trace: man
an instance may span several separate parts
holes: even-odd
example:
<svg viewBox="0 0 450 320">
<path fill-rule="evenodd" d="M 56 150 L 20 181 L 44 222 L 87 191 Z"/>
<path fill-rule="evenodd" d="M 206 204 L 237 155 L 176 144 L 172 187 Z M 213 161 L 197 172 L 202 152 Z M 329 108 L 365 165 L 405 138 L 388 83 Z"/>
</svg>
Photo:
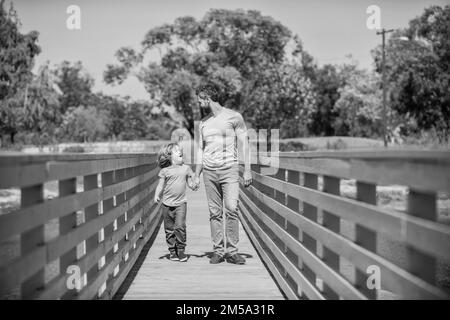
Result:
<svg viewBox="0 0 450 320">
<path fill-rule="evenodd" d="M 218 91 L 214 86 L 206 85 L 198 88 L 196 93 L 200 107 L 205 110 L 209 110 L 209 114 L 200 121 L 199 131 L 200 135 L 198 157 L 194 182 L 198 186 L 200 182 L 199 177 L 202 171 L 204 180 L 210 215 L 211 234 L 214 252 L 210 259 L 210 263 L 217 264 L 225 261 L 236 264 L 245 264 L 245 259 L 238 253 L 239 229 L 238 211 L 239 193 L 239 176 L 238 149 L 243 150 L 244 158 L 244 186 L 248 187 L 252 182 L 250 167 L 250 157 L 247 136 L 247 130 L 243 119 L 240 113 L 222 106 L 218 100 Z M 223 230 L 223 209 L 225 213 L 225 236 Z"/>
</svg>

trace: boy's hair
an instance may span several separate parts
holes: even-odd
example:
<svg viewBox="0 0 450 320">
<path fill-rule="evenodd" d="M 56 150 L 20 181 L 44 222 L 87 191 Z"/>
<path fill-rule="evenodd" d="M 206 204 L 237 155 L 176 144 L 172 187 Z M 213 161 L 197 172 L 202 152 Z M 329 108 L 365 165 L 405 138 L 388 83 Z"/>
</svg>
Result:
<svg viewBox="0 0 450 320">
<path fill-rule="evenodd" d="M 179 147 L 178 143 L 174 142 L 165 145 L 161 147 L 160 151 L 158 153 L 157 161 L 160 168 L 162 168 L 169 167 L 172 163 L 171 159 L 172 151 L 175 146 Z"/>
<path fill-rule="evenodd" d="M 200 85 L 196 90 L 196 95 L 198 96 L 201 92 L 203 95 L 207 95 L 211 100 L 215 102 L 219 102 L 219 92 L 216 86 L 211 84 Z"/>
</svg>

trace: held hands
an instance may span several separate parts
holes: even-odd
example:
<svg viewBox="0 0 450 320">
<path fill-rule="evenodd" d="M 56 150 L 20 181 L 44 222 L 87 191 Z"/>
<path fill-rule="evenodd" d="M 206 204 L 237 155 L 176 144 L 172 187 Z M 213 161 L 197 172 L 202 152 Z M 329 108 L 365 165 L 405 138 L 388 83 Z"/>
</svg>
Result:
<svg viewBox="0 0 450 320">
<path fill-rule="evenodd" d="M 246 188 L 252 184 L 252 178 L 251 171 L 249 170 L 245 170 L 243 174 L 244 185 Z"/>
<path fill-rule="evenodd" d="M 197 191 L 199 189 L 200 183 L 200 178 L 196 175 L 195 174 L 192 178 L 193 186 L 192 190 Z"/>
</svg>

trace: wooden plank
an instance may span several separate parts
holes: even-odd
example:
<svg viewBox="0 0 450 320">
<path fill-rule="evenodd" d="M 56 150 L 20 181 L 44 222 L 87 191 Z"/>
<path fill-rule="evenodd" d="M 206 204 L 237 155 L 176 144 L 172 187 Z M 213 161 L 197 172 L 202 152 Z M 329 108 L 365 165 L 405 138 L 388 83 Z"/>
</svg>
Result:
<svg viewBox="0 0 450 320">
<path fill-rule="evenodd" d="M 110 171 L 101 173 L 102 187 L 106 187 L 110 185 L 114 184 L 115 175 L 114 177 L 114 171 Z M 112 197 L 102 201 L 103 213 L 104 215 L 108 215 L 112 210 L 115 206 L 114 205 L 114 200 Z M 104 241 L 113 235 L 114 223 L 116 219 L 112 219 L 111 223 L 106 223 L 108 224 L 103 225 Z M 104 266 L 108 266 L 112 260 L 114 256 L 113 249 L 111 249 L 105 254 L 104 259 Z M 109 274 L 104 284 L 105 290 L 112 285 L 112 278 Z M 125 213 L 123 210 L 120 215 L 115 218 L 117 218 Z M 99 290 L 99 295 L 103 294 L 101 291 L 103 287 Z M 139 204 L 139 198 L 137 206 Z"/>
<path fill-rule="evenodd" d="M 136 229 L 135 235 L 128 245 L 122 248 L 120 253 L 116 255 L 110 263 L 100 270 L 96 277 L 90 285 L 84 288 L 78 293 L 77 299 L 83 300 L 88 299 L 92 299 L 97 297 L 100 287 L 105 283 L 114 269 L 120 262 L 124 254 L 132 250 L 134 244 L 136 244 L 133 255 L 138 255 L 142 248 L 145 244 L 145 238 L 140 237 L 144 229 L 143 225 L 142 228 Z M 159 205 L 154 211 L 155 213 L 159 210 Z"/>
<path fill-rule="evenodd" d="M 22 234 L 21 235 L 21 256 L 25 256 L 37 249 L 44 244 L 45 238 L 45 232 L 44 225 L 40 225 Z M 39 271 L 21 283 L 21 296 L 23 299 L 27 299 L 35 295 L 37 291 L 42 289 L 45 283 L 45 271 L 44 266 L 41 266 Z M 43 201 L 43 184 L 37 185 L 21 189 L 21 206 L 26 207 Z"/>
<path fill-rule="evenodd" d="M 96 225 L 84 224 L 65 235 L 60 236 L 41 247 L 16 259 L 5 266 L 0 267 L 0 279 L 2 282 L 4 290 L 22 282 L 31 274 L 35 274 L 35 272 L 44 268 L 45 264 L 54 260 L 72 248 L 74 243 L 79 243 L 91 235 L 93 249 L 98 246 L 96 233 L 100 226 L 105 224 L 114 220 L 114 218 L 102 216 L 95 218 Z M 131 201 L 124 204 L 125 207 L 136 204 L 137 198 L 135 197 Z M 92 269 L 93 274 L 97 272 L 96 267 Z M 32 295 L 38 295 L 41 293 L 36 291 Z M 152 186 L 156 188 L 156 181 Z M 89 248 L 87 243 L 86 249 L 90 249 Z M 120 216 L 120 212 L 115 214 Z"/>
<path fill-rule="evenodd" d="M 72 249 L 69 250 L 63 255 L 59 258 L 59 268 L 60 274 L 66 274 L 67 268 L 71 266 L 76 264 L 77 260 L 77 247 L 75 243 Z M 73 212 L 59 219 L 59 235 L 64 235 L 70 233 L 77 225 L 77 216 L 76 212 Z M 76 194 L 77 181 L 75 177 L 71 179 L 63 180 L 58 182 L 59 193 L 59 197 L 63 197 L 72 194 Z M 60 294 L 63 299 L 70 299 L 73 295 L 73 291 L 68 291 L 64 294 Z"/>
<path fill-rule="evenodd" d="M 411 273 L 432 284 L 435 284 L 436 280 L 436 258 L 428 254 L 415 249 L 414 247 L 409 246 L 407 249 L 407 268 Z M 435 193 L 423 193 L 413 189 L 410 189 L 408 195 L 408 207 L 407 212 L 411 215 L 432 221 L 437 220 L 437 201 Z"/>
<path fill-rule="evenodd" d="M 51 161 L 94 161 L 114 159 L 144 158 L 148 159 L 149 163 L 156 161 L 157 153 L 48 153 L 28 154 L 21 152 L 3 152 L 0 155 L 0 166 L 7 166 L 24 165 L 40 163 Z"/>
<path fill-rule="evenodd" d="M 448 160 L 419 162 L 419 161 L 407 158 L 385 159 L 377 159 L 323 158 L 315 157 L 301 158 L 285 157 L 279 159 L 279 168 L 298 171 L 315 174 L 326 175 L 348 179 L 355 179 L 359 181 L 381 185 L 388 185 L 396 184 L 400 185 L 411 186 L 419 190 L 438 191 L 450 189 L 450 163 Z M 412 172 L 416 173 L 413 175 L 409 174 Z"/>
<path fill-rule="evenodd" d="M 158 214 L 154 220 L 153 219 L 150 221 L 155 221 L 155 223 L 145 223 L 142 227 L 145 231 L 146 236 L 143 240 L 143 246 L 139 252 L 135 252 L 132 256 L 132 258 L 125 262 L 119 272 L 112 288 L 105 297 L 101 297 L 104 299 L 112 299 L 115 295 L 128 275 L 132 268 L 135 264 L 142 250 L 145 245 L 150 239 L 154 234 L 155 230 L 159 227 L 162 222 L 162 215 Z M 159 208 L 155 211 L 160 213 Z M 151 219 L 147 219 L 148 222 Z M 150 225 L 150 228 L 147 226 Z"/>
<path fill-rule="evenodd" d="M 286 281 L 284 277 L 270 258 L 264 250 L 258 241 L 256 237 L 249 224 L 244 216 L 250 216 L 246 208 L 240 203 L 240 210 L 239 214 L 240 216 L 240 220 L 243 226 L 250 238 L 257 251 L 262 258 L 272 274 L 275 280 L 289 300 L 298 300 L 302 295 L 302 290 L 294 291 L 293 290 Z"/>
<path fill-rule="evenodd" d="M 283 299 L 283 296 L 264 267 L 255 250 L 252 246 L 243 228 L 239 228 L 240 232 L 239 251 L 247 260 L 245 265 L 237 265 L 226 263 L 211 266 L 208 256 L 212 250 L 208 210 L 204 186 L 202 183 L 198 191 L 187 190 L 188 205 L 187 210 L 187 241 L 186 253 L 190 259 L 185 263 L 167 260 L 168 251 L 165 237 L 164 228 L 160 228 L 153 244 L 146 256 L 145 260 L 131 270 L 133 276 L 126 280 L 124 286 L 117 293 L 118 298 L 129 299 L 176 299 L 180 298 L 195 299 L 230 299 L 242 297 L 246 299 Z"/>
<path fill-rule="evenodd" d="M 77 261 L 77 265 L 80 269 L 82 274 L 87 272 L 89 276 L 89 283 L 93 282 L 94 279 L 98 270 L 98 261 L 110 250 L 114 247 L 114 244 L 124 237 L 126 233 L 130 230 L 133 225 L 135 225 L 139 218 L 140 213 L 131 220 L 130 220 L 119 229 L 117 231 L 112 238 L 101 243 L 96 246 L 81 258 Z M 66 276 L 63 275 L 51 283 L 46 288 L 37 298 L 46 300 L 51 299 L 57 299 L 57 293 L 65 289 Z M 127 244 L 134 241 L 140 236 L 135 234 L 143 232 L 142 226 L 135 231 L 131 231 L 130 235 L 131 239 L 126 242 Z M 129 249 L 129 245 L 124 249 L 122 246 L 116 253 L 116 255 L 124 256 Z M 90 274 L 89 271 L 93 269 L 94 272 Z M 152 219 L 153 215 L 149 218 Z"/>
<path fill-rule="evenodd" d="M 317 253 L 317 240 L 311 237 L 307 229 L 303 229 L 299 227 L 302 231 L 302 242 L 307 249 L 313 253 Z M 307 202 L 303 202 L 303 215 L 312 221 L 317 222 L 318 216 L 318 212 L 317 207 Z M 318 188 L 318 176 L 314 174 L 304 173 L 304 187 L 315 190 Z M 307 263 L 303 263 L 303 271 L 308 279 L 316 286 L 317 278 L 315 273 Z"/>
<path fill-rule="evenodd" d="M 344 159 L 356 159 L 358 158 L 371 160 L 386 159 L 409 159 L 417 161 L 429 161 L 450 162 L 450 151 L 446 150 L 434 150 L 436 149 L 425 150 L 422 148 L 418 149 L 392 148 L 387 149 L 360 149 L 356 150 L 352 149 L 347 150 L 315 151 L 285 152 L 279 152 L 278 154 L 280 158 L 321 158 Z"/>
<path fill-rule="evenodd" d="M 355 224 L 355 243 L 364 248 L 376 254 L 377 236 L 376 232 L 365 227 L 361 225 Z M 360 201 L 375 205 L 377 204 L 376 195 L 376 185 L 372 184 L 368 184 L 361 182 L 356 181 L 356 186 L 357 192 L 356 196 L 358 201 Z M 360 270 L 355 267 L 355 285 L 370 299 L 377 299 L 377 292 L 375 288 L 372 289 L 368 288 L 367 283 L 368 276 L 365 270 Z"/>
<path fill-rule="evenodd" d="M 90 256 L 92 252 L 96 251 L 96 248 L 98 248 L 100 235 L 98 230 L 84 240 L 84 244 L 85 248 L 84 257 Z M 85 224 L 87 225 L 94 221 L 98 218 L 99 214 L 99 205 L 100 204 L 96 203 L 89 206 L 85 207 L 84 211 L 85 219 Z M 99 179 L 98 174 L 93 174 L 84 176 L 83 180 L 85 193 L 90 191 L 98 188 Z M 84 286 L 88 285 L 95 277 L 98 271 L 99 267 L 99 262 L 100 258 L 98 258 L 95 264 L 91 264 L 89 268 L 83 270 L 84 278 Z"/>
<path fill-rule="evenodd" d="M 59 218 L 71 212 L 80 210 L 98 203 L 98 202 L 111 197 L 139 185 L 143 179 L 148 180 L 155 176 L 159 170 L 155 169 L 139 177 L 134 177 L 125 181 L 102 188 L 98 188 L 96 180 L 95 187 L 88 188 L 84 188 L 85 191 L 63 197 L 57 198 L 39 203 L 29 207 L 21 208 L 16 211 L 6 214 L 0 216 L 0 241 L 9 238 L 9 237 L 23 232 L 45 223 L 52 219 Z M 97 178 L 97 174 L 91 176 Z"/>
<path fill-rule="evenodd" d="M 325 193 L 289 183 L 283 183 L 275 179 L 252 172 L 252 176 L 253 180 L 260 183 L 269 184 L 274 188 L 283 190 L 288 194 L 304 202 L 305 206 L 305 212 L 307 212 L 307 204 L 319 207 L 324 210 L 331 211 L 342 218 L 383 234 L 395 240 L 402 241 L 424 251 L 444 259 L 450 261 L 450 226 L 414 217 L 394 210 L 383 209 L 373 205 Z"/>
<path fill-rule="evenodd" d="M 15 259 L 0 267 L 0 294 L 3 295 L 6 293 L 10 292 L 10 290 L 20 285 L 26 280 L 40 272 L 46 263 L 46 252 L 45 247 L 41 246 L 34 250 Z M 30 297 L 34 294 L 39 291 L 35 291 L 37 292 L 31 293 Z"/>
<path fill-rule="evenodd" d="M 88 223 L 79 226 L 71 232 L 63 236 L 54 239 L 47 244 L 48 259 L 51 261 L 57 258 L 64 253 L 67 252 L 74 243 L 78 244 L 94 235 L 104 226 L 111 224 L 117 218 L 122 215 L 124 211 L 128 210 L 138 204 L 139 199 L 139 195 L 136 195 L 135 197 L 104 214 L 98 216 L 93 220 Z M 152 187 L 156 187 L 157 182 L 155 182 Z"/>
<path fill-rule="evenodd" d="M 319 259 L 316 255 L 312 253 L 293 237 L 287 233 L 271 219 L 266 216 L 260 209 L 255 206 L 245 194 L 242 194 L 242 197 L 256 215 L 260 218 L 263 223 L 282 239 L 291 250 L 301 257 L 303 261 L 309 265 L 315 272 L 319 276 L 327 283 L 330 288 L 339 293 L 346 298 L 351 299 L 365 299 L 365 297 L 337 272 L 332 268 Z M 276 256 L 282 261 L 283 265 L 292 265 L 283 253 L 283 258 L 280 254 Z M 299 272 L 298 268 L 290 268 L 289 271 L 293 273 Z M 257 223 L 253 219 L 252 223 L 253 227 Z M 329 295 L 329 291 L 324 290 L 326 294 Z M 301 287 L 304 287 L 305 283 L 301 283 Z M 282 253 L 280 249 L 278 253 Z M 324 296 L 325 299 L 328 296 Z"/>
<path fill-rule="evenodd" d="M 404 270 L 383 258 L 357 245 L 348 239 L 327 229 L 320 225 L 294 212 L 290 209 L 283 206 L 269 197 L 263 194 L 256 189 L 250 186 L 249 191 L 258 199 L 273 209 L 284 215 L 288 220 L 297 225 L 303 230 L 307 230 L 312 236 L 323 244 L 332 249 L 341 256 L 349 260 L 361 270 L 366 270 L 369 265 L 376 265 L 380 267 L 382 275 L 382 286 L 393 292 L 400 293 L 407 299 L 449 299 L 448 294 Z"/>
<path fill-rule="evenodd" d="M 332 250 L 325 246 L 323 246 L 322 254 L 322 258 L 327 265 L 333 269 L 336 273 L 340 274 L 340 259 L 339 255 Z M 329 211 L 323 211 L 322 225 L 326 228 L 336 233 L 340 234 L 340 218 L 336 215 Z M 323 176 L 323 190 L 324 192 L 340 196 L 340 181 L 338 178 L 327 176 Z M 334 290 L 325 282 L 323 286 L 323 291 L 327 299 L 339 300 L 339 293 Z"/>
<path fill-rule="evenodd" d="M 22 166 L 0 166 L 0 175 L 2 178 L 0 181 L 0 188 L 21 187 L 30 186 L 48 181 L 58 180 L 62 180 L 75 177 L 88 175 L 115 170 L 151 163 L 150 159 L 145 157 L 135 158 L 112 159 L 89 161 L 75 161 L 57 162 L 51 161 L 44 163 L 34 164 Z"/>
</svg>

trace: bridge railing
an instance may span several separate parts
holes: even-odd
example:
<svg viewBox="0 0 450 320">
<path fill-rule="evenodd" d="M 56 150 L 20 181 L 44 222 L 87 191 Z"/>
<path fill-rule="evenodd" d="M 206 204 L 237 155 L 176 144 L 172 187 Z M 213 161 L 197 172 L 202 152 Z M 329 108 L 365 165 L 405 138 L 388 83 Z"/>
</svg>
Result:
<svg viewBox="0 0 450 320">
<path fill-rule="evenodd" d="M 15 291 L 16 298 L 31 299 L 77 299 L 112 298 L 117 291 L 132 267 L 144 245 L 154 233 L 161 220 L 158 205 L 153 203 L 153 196 L 157 181 L 156 155 L 142 154 L 60 154 L 56 155 L 0 155 L 0 189 L 20 188 L 20 203 L 14 212 L 0 214 L 0 251 L 9 245 L 18 249 L 16 253 L 7 258 L 4 252 L 0 252 L 0 297 Z M 47 195 L 53 191 L 57 195 L 50 199 Z"/>
<path fill-rule="evenodd" d="M 270 159 L 262 157 L 261 161 L 252 166 L 253 185 L 248 188 L 241 187 L 241 221 L 273 276 L 289 299 L 372 299 L 383 298 L 382 293 L 402 299 L 450 299 L 448 288 L 437 283 L 438 266 L 447 266 L 447 286 L 450 278 L 450 225 L 438 218 L 438 197 L 449 197 L 450 187 L 450 152 L 446 151 L 344 151 L 340 152 L 303 152 L 279 153 L 278 170 L 274 170 L 272 175 L 261 174 L 262 170 L 270 170 Z M 388 193 L 403 186 L 404 209 L 383 205 L 383 193 Z"/>
</svg>

